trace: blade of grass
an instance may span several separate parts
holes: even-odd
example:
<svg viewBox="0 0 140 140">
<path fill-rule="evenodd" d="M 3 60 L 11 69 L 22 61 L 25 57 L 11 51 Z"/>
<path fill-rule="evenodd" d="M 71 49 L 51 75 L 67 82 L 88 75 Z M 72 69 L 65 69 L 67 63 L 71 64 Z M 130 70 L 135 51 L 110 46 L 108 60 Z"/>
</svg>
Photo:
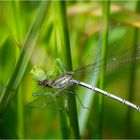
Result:
<svg viewBox="0 0 140 140">
<path fill-rule="evenodd" d="M 42 2 L 42 5 L 40 6 L 40 10 L 34 22 L 34 23 L 30 29 L 30 30 L 24 43 L 23 46 L 21 53 L 14 70 L 12 74 L 10 79 L 9 80 L 7 85 L 2 94 L 0 98 L 0 116 L 4 115 L 5 111 L 6 111 L 9 104 L 12 99 L 13 96 L 14 98 L 17 89 L 22 78 L 24 74 L 28 64 L 30 58 L 33 50 L 35 46 L 39 33 L 39 31 L 41 27 L 45 17 L 46 13 L 48 9 L 48 3 L 46 2 Z"/>
<path fill-rule="evenodd" d="M 91 129 L 88 131 L 92 131 L 91 136 L 91 137 L 89 135 L 89 139 L 90 138 L 96 138 L 95 133 L 91 130 L 95 128 L 94 126 L 97 122 L 96 119 L 94 119 L 96 107 L 97 105 L 99 105 L 94 102 L 95 103 L 93 106 L 92 102 L 95 101 L 95 97 L 96 93 L 92 91 L 86 89 L 82 89 L 77 92 L 81 94 L 85 94 L 85 95 L 82 100 L 83 105 L 87 106 L 88 108 L 89 106 L 89 110 L 81 108 L 81 110 L 79 112 L 79 118 L 80 130 L 80 134 L 83 135 L 85 130 L 87 131 L 87 126 L 91 126 Z M 96 73 L 96 75 L 94 75 L 94 71 L 93 69 L 93 74 L 89 75 L 91 76 L 88 75 L 88 82 L 92 85 L 97 85 L 99 76 L 99 72 Z M 97 64 L 98 62 L 101 57 L 100 49 L 101 50 L 100 40 L 98 40 L 97 43 L 99 47 L 98 46 L 98 50 L 95 57 L 95 61 L 92 63 L 96 62 Z M 93 43 L 93 39 L 91 38 L 92 43 Z"/>
<path fill-rule="evenodd" d="M 70 135 L 69 134 L 69 129 L 68 125 L 67 116 L 65 112 L 66 111 L 60 111 L 59 116 L 61 128 L 62 138 L 64 139 L 68 139 Z M 58 58 L 59 56 L 58 49 L 60 44 L 58 43 L 60 43 L 58 35 L 59 34 L 58 27 L 59 29 L 58 25 L 58 21 L 59 22 L 57 18 L 57 15 L 56 14 L 58 10 L 57 7 L 56 3 L 54 1 L 53 5 L 55 10 L 54 17 L 55 15 L 54 25 L 55 29 L 54 27 L 54 32 L 55 48 L 54 53 L 55 51 L 55 57 Z M 64 67 L 62 63 L 59 59 L 56 59 L 57 69 L 58 67 L 57 72 L 59 74 L 62 72 L 64 72 Z M 59 104 L 63 106 L 65 104 L 64 101 L 65 100 L 61 100 Z"/>
<path fill-rule="evenodd" d="M 108 22 L 109 18 L 110 5 L 110 1 L 106 1 L 104 2 L 103 3 L 103 9 L 102 7 L 103 11 L 102 10 L 103 14 L 103 18 L 102 33 L 102 49 L 101 60 L 104 60 L 101 62 L 103 66 L 104 65 L 105 65 L 106 62 L 104 61 L 106 57 L 106 53 L 108 41 L 108 28 L 109 20 Z M 104 97 L 102 95 L 98 95 L 99 99 L 98 118 L 98 132 L 97 130 L 98 135 L 97 133 L 98 138 L 101 138 L 102 136 L 102 129 L 103 125 L 102 127 L 103 121 L 103 112 L 104 108 L 103 110 L 104 106 L 103 108 Z M 104 89 L 104 74 L 105 72 L 103 68 L 100 74 L 100 76 L 99 87 L 102 89 Z"/>
<path fill-rule="evenodd" d="M 17 122 L 18 126 L 17 125 L 18 137 L 20 138 L 24 138 L 24 116 L 23 101 L 23 97 L 22 92 L 23 88 L 22 87 L 22 83 L 20 87 L 19 86 L 18 95 L 18 99 L 17 97 L 18 103 L 18 110 L 17 114 L 18 112 L 17 116 L 18 114 L 17 120 L 18 118 L 18 124 Z"/>
<path fill-rule="evenodd" d="M 90 112 L 89 117 L 89 121 L 87 125 L 89 132 L 91 131 L 89 138 L 94 138 L 98 139 L 102 137 L 103 126 L 103 116 L 104 110 L 103 105 L 104 97 L 102 95 L 96 94 L 95 95 L 93 99 L 93 106 L 91 111 Z M 101 52 L 100 59 L 102 60 L 100 64 L 105 66 L 106 62 L 104 61 L 106 57 L 106 53 L 108 42 L 108 28 L 110 7 L 110 1 L 106 1 L 102 3 L 102 13 L 103 17 L 102 18 L 102 25 L 101 44 Z M 102 68 L 99 74 L 99 88 L 104 89 L 104 78 L 105 70 L 106 69 Z M 100 50 L 100 47 L 97 49 Z"/>
<path fill-rule="evenodd" d="M 23 91 L 22 93 L 23 88 L 22 87 L 22 83 L 21 83 L 18 91 L 17 100 L 17 133 L 19 138 L 24 138 L 24 116 L 23 101 L 23 93 L 22 95 Z M 20 8 L 20 2 L 18 1 L 16 1 L 12 3 L 12 10 L 15 16 L 14 15 L 15 26 L 18 28 L 15 28 L 17 33 L 16 32 L 17 36 L 17 39 L 20 43 L 21 41 L 21 37 L 22 39 L 21 34 L 21 25 L 20 16 L 19 14 L 21 13 Z M 19 46 L 19 43 L 16 44 Z M 16 39 L 15 40 L 17 43 Z"/>
<path fill-rule="evenodd" d="M 66 67 L 67 70 L 71 71 L 72 69 L 71 55 L 70 48 L 70 43 L 68 29 L 67 23 L 66 10 L 66 6 L 65 1 L 60 1 L 62 2 L 59 2 L 60 15 L 61 21 L 60 20 L 61 24 L 62 36 L 62 42 L 63 40 L 62 44 L 63 48 L 62 49 L 63 52 L 61 53 L 64 53 L 64 61 L 65 61 L 64 63 Z M 76 103 L 75 96 L 71 94 L 72 95 L 67 95 L 69 96 L 68 99 L 69 115 L 70 123 L 72 130 L 73 133 L 75 138 L 80 138 L 79 132 L 79 128 L 78 123 L 77 114 Z"/>
<path fill-rule="evenodd" d="M 134 93 L 135 86 L 135 82 L 136 74 L 135 76 L 136 68 L 136 62 L 133 62 L 131 68 L 129 84 L 129 93 L 128 97 L 129 96 L 128 98 L 130 102 L 133 102 L 134 96 L 133 92 Z M 129 107 L 127 111 L 126 125 L 127 123 L 126 127 L 127 125 L 126 132 L 126 138 L 132 138 L 131 131 L 132 133 L 132 125 L 131 127 L 132 123 L 132 119 L 131 121 L 132 117 L 132 111 Z M 137 27 L 134 28 L 133 37 L 133 45 L 134 45 L 132 54 L 135 58 L 136 52 L 136 50 L 138 41 L 138 37 L 139 31 Z M 137 1 L 137 3 L 136 12 L 140 12 L 140 1 Z"/>
</svg>

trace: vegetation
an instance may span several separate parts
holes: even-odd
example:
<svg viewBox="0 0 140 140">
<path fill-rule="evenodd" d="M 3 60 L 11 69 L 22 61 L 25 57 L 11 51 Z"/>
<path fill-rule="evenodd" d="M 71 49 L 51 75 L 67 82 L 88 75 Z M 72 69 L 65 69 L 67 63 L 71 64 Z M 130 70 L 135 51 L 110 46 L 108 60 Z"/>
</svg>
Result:
<svg viewBox="0 0 140 140">
<path fill-rule="evenodd" d="M 62 138 L 66 139 L 73 138 L 81 139 L 88 138 L 140 138 L 139 132 L 140 128 L 139 112 L 128 107 L 120 103 L 98 94 L 90 91 L 82 87 L 71 87 L 71 92 L 75 92 L 78 96 L 69 92 L 67 94 L 68 103 L 66 103 L 65 98 L 61 98 L 47 108 L 39 107 L 45 102 L 38 102 L 32 103 L 40 98 L 46 100 L 46 96 L 40 97 L 35 97 L 32 95 L 35 91 L 42 92 L 37 85 L 37 81 L 34 81 L 30 73 L 33 65 L 40 65 L 46 71 L 55 76 L 59 75 L 62 68 L 68 71 L 72 71 L 85 65 L 96 63 L 95 67 L 91 67 L 88 69 L 84 69 L 75 76 L 80 80 L 105 90 L 128 100 L 139 105 L 140 95 L 139 97 L 140 89 L 139 85 L 140 81 L 140 47 L 138 47 L 140 39 L 139 37 L 140 19 L 140 2 L 138 1 L 90 1 L 38 1 L 0 1 L 0 90 L 0 138 L 45 138 L 49 139 Z M 111 61 L 125 54 L 127 54 L 133 58 L 137 58 L 138 61 L 134 61 L 128 57 L 124 57 L 124 61 Z M 89 109 L 84 109 L 81 104 L 82 104 Z M 65 107 L 59 110 L 53 108 Z M 43 90 L 48 91 L 45 87 Z M 80 102 L 78 97 L 80 97 Z"/>
</svg>

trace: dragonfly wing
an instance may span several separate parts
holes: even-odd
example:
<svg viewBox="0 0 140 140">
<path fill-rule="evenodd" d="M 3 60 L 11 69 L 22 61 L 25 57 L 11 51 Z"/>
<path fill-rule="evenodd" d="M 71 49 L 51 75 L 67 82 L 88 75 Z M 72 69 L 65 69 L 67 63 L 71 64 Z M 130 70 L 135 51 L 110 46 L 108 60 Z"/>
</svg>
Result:
<svg viewBox="0 0 140 140">
<path fill-rule="evenodd" d="M 113 71 L 117 70 L 119 68 L 124 66 L 128 66 L 132 64 L 131 63 L 135 61 L 140 60 L 140 46 L 138 46 L 136 50 L 136 52 L 134 56 L 132 53 L 134 51 L 133 48 L 128 48 L 122 51 L 118 52 L 117 52 L 115 56 L 108 56 L 105 61 L 106 62 L 102 64 L 103 60 L 99 60 L 96 62 L 95 63 L 86 65 L 78 69 L 73 71 L 73 76 L 76 78 L 82 75 L 83 77 L 86 74 L 90 75 L 88 74 L 92 73 L 90 74 L 95 74 L 99 72 L 104 69 L 106 72 L 106 74 L 108 74 Z"/>
<path fill-rule="evenodd" d="M 54 93 L 50 93 L 44 92 L 46 93 L 33 93 L 34 98 L 33 99 L 33 100 L 28 103 L 27 103 L 26 107 L 33 109 L 47 109 L 56 110 L 60 110 L 64 109 L 64 104 L 60 103 L 64 101 L 63 95 L 56 93 L 58 92 Z"/>
</svg>

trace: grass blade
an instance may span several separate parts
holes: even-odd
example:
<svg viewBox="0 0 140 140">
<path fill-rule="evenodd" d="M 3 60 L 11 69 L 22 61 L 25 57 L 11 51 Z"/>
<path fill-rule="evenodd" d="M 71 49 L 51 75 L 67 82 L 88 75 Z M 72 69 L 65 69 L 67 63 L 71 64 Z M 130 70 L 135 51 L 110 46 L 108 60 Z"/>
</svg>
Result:
<svg viewBox="0 0 140 140">
<path fill-rule="evenodd" d="M 18 109 L 17 114 L 18 112 L 17 118 L 18 122 L 18 126 L 17 129 L 18 127 L 17 131 L 18 129 L 18 134 L 19 138 L 24 138 L 24 109 L 23 100 L 23 96 L 22 92 L 23 94 L 22 89 L 23 91 L 22 83 L 19 88 L 18 92 L 17 103 L 18 101 L 17 105 L 18 103 Z"/>
<path fill-rule="evenodd" d="M 129 96 L 128 98 L 130 102 L 133 102 L 134 98 L 134 94 L 133 94 L 134 92 L 136 79 L 135 81 L 136 76 L 135 71 L 136 73 L 136 64 L 135 60 L 132 64 L 130 71 L 130 75 L 129 86 L 129 93 L 128 97 Z M 132 119 L 131 121 L 132 117 L 132 111 L 129 107 L 128 109 L 127 112 L 126 125 L 127 123 L 126 134 L 126 138 L 130 138 L 132 137 L 131 135 L 132 129 L 132 125 L 131 127 L 132 123 Z M 138 41 L 138 37 L 139 31 L 137 27 L 134 27 L 133 36 L 133 46 L 134 44 L 132 55 L 133 56 L 135 57 L 136 53 L 136 50 Z M 137 2 L 136 12 L 139 12 L 140 10 L 140 1 Z"/>
<path fill-rule="evenodd" d="M 38 14 L 34 23 L 30 29 L 30 30 L 24 43 L 23 46 L 21 53 L 14 70 L 10 79 L 0 98 L 0 111 L 1 117 L 4 114 L 7 109 L 8 106 L 12 98 L 15 94 L 21 80 L 24 74 L 28 64 L 30 58 L 33 50 L 35 46 L 37 38 L 38 38 L 39 31 L 44 20 L 46 13 L 48 9 L 48 4 L 46 2 L 42 2 L 42 5 L 40 6 L 40 10 Z"/>
<path fill-rule="evenodd" d="M 57 73 L 60 74 L 60 73 L 65 71 L 64 68 L 64 67 L 60 59 L 58 59 L 59 55 L 59 51 L 58 50 L 60 45 L 58 40 L 60 40 L 57 38 L 61 37 L 57 34 L 61 33 L 59 31 L 58 21 L 56 13 L 58 12 L 58 4 L 57 6 L 55 2 L 54 1 L 53 5 L 56 10 L 55 9 L 54 17 L 55 15 L 54 26 L 55 26 L 54 33 L 55 47 L 54 51 L 55 53 L 54 52 L 56 59 L 57 57 L 56 61 L 57 69 Z M 67 115 L 65 111 L 60 111 L 59 114 L 60 123 L 61 127 L 62 138 L 64 139 L 68 139 L 70 135 L 69 130 L 69 128 L 67 118 L 68 118 Z M 62 100 L 59 102 L 60 103 L 58 104 L 63 106 L 65 104 L 64 100 Z"/>
<path fill-rule="evenodd" d="M 103 18 L 102 33 L 102 49 L 101 60 L 104 60 L 101 62 L 103 66 L 104 65 L 105 65 L 106 62 L 104 61 L 106 57 L 106 53 L 108 41 L 108 21 L 109 17 L 110 3 L 109 1 L 105 1 L 107 2 L 103 2 L 103 9 L 102 14 L 103 12 Z M 104 109 L 103 105 L 104 97 L 101 95 L 96 95 L 97 97 L 95 98 L 98 98 L 98 108 L 96 116 L 97 118 L 96 117 L 97 121 L 97 127 L 95 133 L 96 131 L 96 138 L 101 138 L 102 136 L 102 129 L 103 125 L 102 127 L 103 121 L 103 109 L 104 111 L 103 107 Z M 104 69 L 102 69 L 100 75 L 99 87 L 102 89 L 104 89 L 104 76 L 105 72 Z"/>
<path fill-rule="evenodd" d="M 62 40 L 64 41 L 62 46 L 63 46 L 62 50 L 64 54 L 64 58 L 66 69 L 70 71 L 72 70 L 71 54 L 70 49 L 70 43 L 68 30 L 66 14 L 66 6 L 64 1 L 62 1 L 59 3 L 60 9 L 61 24 L 62 36 Z M 79 129 L 77 116 L 76 103 L 75 96 L 71 94 L 68 99 L 69 115 L 70 122 L 72 129 L 73 133 L 75 138 L 79 138 L 80 137 L 79 134 Z"/>
</svg>

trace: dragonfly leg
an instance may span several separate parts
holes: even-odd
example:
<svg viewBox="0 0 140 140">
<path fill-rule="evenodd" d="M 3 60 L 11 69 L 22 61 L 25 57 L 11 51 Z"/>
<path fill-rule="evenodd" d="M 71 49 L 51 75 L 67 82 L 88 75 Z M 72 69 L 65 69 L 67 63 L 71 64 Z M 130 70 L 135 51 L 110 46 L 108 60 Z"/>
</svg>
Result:
<svg viewBox="0 0 140 140">
<path fill-rule="evenodd" d="M 31 95 L 36 96 L 44 96 L 51 95 L 52 97 L 52 93 L 49 93 L 45 92 L 43 93 L 34 93 Z"/>
<path fill-rule="evenodd" d="M 66 89 L 65 88 L 65 93 L 67 93 L 67 92 L 75 95 L 76 93 L 73 91 Z"/>
<path fill-rule="evenodd" d="M 89 107 L 84 106 L 79 96 L 77 95 L 79 94 L 74 94 L 76 95 L 78 100 L 79 100 L 79 102 L 81 105 L 83 109 L 89 109 Z"/>
<path fill-rule="evenodd" d="M 89 109 L 89 107 L 84 106 L 79 96 L 78 97 L 78 93 L 77 95 L 74 91 L 66 90 L 64 91 L 66 91 L 77 96 L 77 98 L 79 101 L 79 102 L 81 105 L 83 109 Z"/>
</svg>

